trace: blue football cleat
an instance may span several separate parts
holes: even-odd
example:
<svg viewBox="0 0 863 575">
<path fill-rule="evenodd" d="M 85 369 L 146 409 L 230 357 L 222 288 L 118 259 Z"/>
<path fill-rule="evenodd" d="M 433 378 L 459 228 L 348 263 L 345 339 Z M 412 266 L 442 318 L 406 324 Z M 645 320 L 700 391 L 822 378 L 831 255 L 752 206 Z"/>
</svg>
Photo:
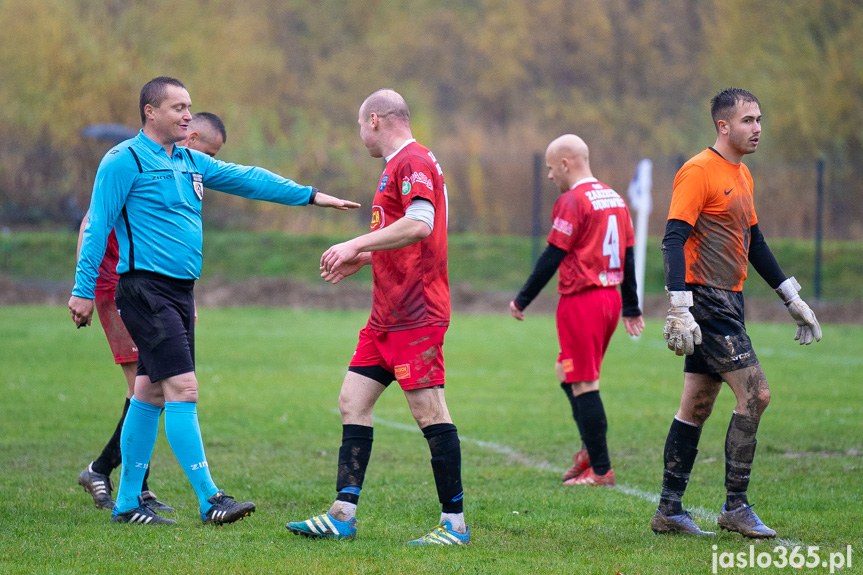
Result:
<svg viewBox="0 0 863 575">
<path fill-rule="evenodd" d="M 357 519 L 353 518 L 349 521 L 344 522 L 337 520 L 327 513 L 325 513 L 303 521 L 287 523 L 286 527 L 293 533 L 311 538 L 324 539 L 353 539 L 356 535 Z"/>
</svg>

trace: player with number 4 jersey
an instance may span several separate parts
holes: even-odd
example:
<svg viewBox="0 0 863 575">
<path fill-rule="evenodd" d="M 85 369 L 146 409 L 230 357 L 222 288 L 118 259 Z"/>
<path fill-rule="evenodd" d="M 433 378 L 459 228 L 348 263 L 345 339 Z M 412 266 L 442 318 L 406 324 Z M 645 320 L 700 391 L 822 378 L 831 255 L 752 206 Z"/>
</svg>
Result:
<svg viewBox="0 0 863 575">
<path fill-rule="evenodd" d="M 637 337 L 644 325 L 638 302 L 633 256 L 634 235 L 628 209 L 622 198 L 612 189 L 593 177 L 590 169 L 588 147 L 580 137 L 569 134 L 555 139 L 547 148 L 546 159 L 549 177 L 562 192 L 552 212 L 552 226 L 547 247 L 537 262 L 534 271 L 518 295 L 509 305 L 514 319 L 523 320 L 525 309 L 555 273 L 559 271 L 558 291 L 561 295 L 557 311 L 557 324 L 560 352 L 555 368 L 561 386 L 569 399 L 582 440 L 582 448 L 573 455 L 573 466 L 562 475 L 565 485 L 615 485 L 614 472 L 611 468 L 606 439 L 607 423 L 603 405 L 599 395 L 599 379 L 601 363 L 622 312 L 627 333 Z"/>
</svg>

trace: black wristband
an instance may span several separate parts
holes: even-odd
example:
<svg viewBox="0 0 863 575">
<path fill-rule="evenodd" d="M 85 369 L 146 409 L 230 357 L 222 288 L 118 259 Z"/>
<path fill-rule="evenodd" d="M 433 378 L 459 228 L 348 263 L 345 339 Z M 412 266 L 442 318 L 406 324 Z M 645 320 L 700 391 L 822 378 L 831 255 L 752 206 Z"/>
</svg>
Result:
<svg viewBox="0 0 863 575">
<path fill-rule="evenodd" d="M 312 187 L 310 195 L 308 202 L 308 205 L 314 205 L 314 201 L 316 196 L 319 191 L 317 188 Z"/>
</svg>

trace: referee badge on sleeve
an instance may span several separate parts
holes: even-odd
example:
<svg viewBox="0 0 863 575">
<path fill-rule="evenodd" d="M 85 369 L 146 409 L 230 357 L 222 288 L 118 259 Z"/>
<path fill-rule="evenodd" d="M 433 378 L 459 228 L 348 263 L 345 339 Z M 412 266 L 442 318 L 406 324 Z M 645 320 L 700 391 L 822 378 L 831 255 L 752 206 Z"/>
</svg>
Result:
<svg viewBox="0 0 863 575">
<path fill-rule="evenodd" d="M 198 198 L 202 202 L 204 189 L 203 183 L 203 179 L 202 174 L 192 173 L 191 176 L 193 184 L 194 190 Z"/>
</svg>

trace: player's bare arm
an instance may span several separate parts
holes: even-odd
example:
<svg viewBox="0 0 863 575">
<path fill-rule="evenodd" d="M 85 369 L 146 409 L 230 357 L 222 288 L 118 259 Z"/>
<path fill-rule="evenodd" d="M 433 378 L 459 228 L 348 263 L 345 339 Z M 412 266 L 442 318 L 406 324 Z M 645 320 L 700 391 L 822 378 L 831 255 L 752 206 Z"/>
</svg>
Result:
<svg viewBox="0 0 863 575">
<path fill-rule="evenodd" d="M 315 195 L 312 201 L 313 205 L 321 207 L 330 207 L 339 210 L 355 209 L 361 207 L 361 204 L 355 202 L 341 199 L 318 191 Z"/>
<path fill-rule="evenodd" d="M 350 262 L 360 253 L 396 249 L 411 245 L 426 238 L 432 231 L 428 224 L 408 218 L 402 218 L 388 226 L 360 236 L 346 242 L 332 246 L 321 257 L 320 266 L 321 272 L 332 273 L 338 273 L 342 271 L 341 267 Z M 356 263 L 351 263 L 348 267 L 352 267 Z"/>
<path fill-rule="evenodd" d="M 79 230 L 77 245 L 76 257 L 80 256 L 80 252 L 83 239 L 84 230 L 85 230 L 88 222 L 89 210 L 85 215 L 80 225 Z"/>
</svg>

